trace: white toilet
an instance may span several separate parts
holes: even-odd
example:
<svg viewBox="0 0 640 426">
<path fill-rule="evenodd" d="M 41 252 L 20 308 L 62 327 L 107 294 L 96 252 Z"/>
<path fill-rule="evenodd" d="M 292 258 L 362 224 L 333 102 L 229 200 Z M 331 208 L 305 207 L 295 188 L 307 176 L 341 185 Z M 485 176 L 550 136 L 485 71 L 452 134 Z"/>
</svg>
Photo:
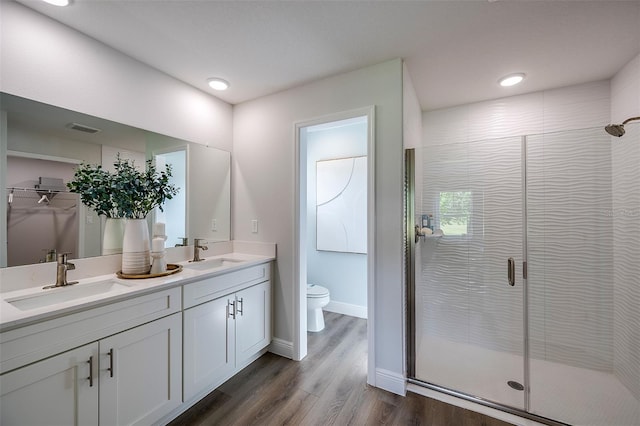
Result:
<svg viewBox="0 0 640 426">
<path fill-rule="evenodd" d="M 307 331 L 316 332 L 323 330 L 325 326 L 322 308 L 328 304 L 330 300 L 330 293 L 327 288 L 313 284 L 307 284 Z"/>
</svg>

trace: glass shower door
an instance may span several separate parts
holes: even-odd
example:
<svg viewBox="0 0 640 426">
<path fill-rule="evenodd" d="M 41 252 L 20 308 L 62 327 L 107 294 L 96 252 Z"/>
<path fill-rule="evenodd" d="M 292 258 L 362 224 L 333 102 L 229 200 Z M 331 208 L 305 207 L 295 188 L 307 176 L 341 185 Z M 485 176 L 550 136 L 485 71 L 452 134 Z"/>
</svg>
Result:
<svg viewBox="0 0 640 426">
<path fill-rule="evenodd" d="M 519 409 L 525 409 L 525 381 L 523 305 L 524 283 L 522 278 L 523 246 L 523 202 L 522 139 L 517 137 L 462 143 L 449 143 L 424 147 L 416 153 L 416 202 L 417 224 L 442 230 L 443 235 L 432 234 L 420 238 L 416 245 L 415 324 L 415 377 L 421 381 Z"/>
<path fill-rule="evenodd" d="M 602 128 L 575 130 L 527 137 L 527 216 L 530 364 L 530 412 L 535 414 L 578 425 L 640 425 L 640 358 L 638 326 L 640 322 L 640 141 L 640 126 L 627 125 L 627 135 L 619 139 L 607 135 Z"/>
</svg>

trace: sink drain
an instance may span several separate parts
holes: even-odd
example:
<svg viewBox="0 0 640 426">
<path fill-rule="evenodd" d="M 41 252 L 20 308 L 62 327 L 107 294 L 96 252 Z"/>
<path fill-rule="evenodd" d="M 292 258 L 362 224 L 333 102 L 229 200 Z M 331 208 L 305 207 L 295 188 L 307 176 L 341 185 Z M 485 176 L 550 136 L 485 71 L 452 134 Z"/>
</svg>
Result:
<svg viewBox="0 0 640 426">
<path fill-rule="evenodd" d="M 523 391 L 524 390 L 524 386 L 518 382 L 514 381 L 508 381 L 507 384 L 512 388 L 519 391 Z"/>
</svg>

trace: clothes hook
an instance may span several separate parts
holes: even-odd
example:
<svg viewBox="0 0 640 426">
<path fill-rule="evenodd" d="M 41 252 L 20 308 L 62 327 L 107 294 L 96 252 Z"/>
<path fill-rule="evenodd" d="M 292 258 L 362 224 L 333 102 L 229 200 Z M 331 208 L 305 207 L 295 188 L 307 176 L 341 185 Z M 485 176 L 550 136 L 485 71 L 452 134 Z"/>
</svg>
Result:
<svg viewBox="0 0 640 426">
<path fill-rule="evenodd" d="M 43 194 L 39 201 L 37 203 L 39 204 L 43 202 L 47 202 L 45 203 L 49 204 L 49 200 L 47 196 L 45 195 L 47 194 Z"/>
</svg>

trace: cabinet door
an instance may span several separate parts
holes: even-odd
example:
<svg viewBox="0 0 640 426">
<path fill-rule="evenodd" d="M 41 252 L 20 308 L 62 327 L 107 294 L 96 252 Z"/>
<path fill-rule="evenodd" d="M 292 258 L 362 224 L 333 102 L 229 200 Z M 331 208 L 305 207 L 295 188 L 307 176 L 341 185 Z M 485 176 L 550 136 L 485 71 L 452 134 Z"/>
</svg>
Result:
<svg viewBox="0 0 640 426">
<path fill-rule="evenodd" d="M 237 293 L 236 298 L 237 313 L 236 318 L 236 366 L 240 368 L 244 367 L 246 362 L 254 355 L 269 344 L 271 340 L 271 307 L 270 282 L 267 281 L 248 288 Z"/>
<path fill-rule="evenodd" d="M 98 425 L 98 398 L 97 361 L 98 346 L 95 342 L 5 374 L 0 377 L 0 422 L 3 426 L 16 425 L 45 426 L 88 425 Z M 90 383 L 90 366 L 93 366 L 93 383 Z"/>
<path fill-rule="evenodd" d="M 209 391 L 222 383 L 232 375 L 235 368 L 235 359 L 233 325 L 233 295 L 208 302 L 184 311 L 184 400 L 188 401 L 193 397 L 205 391 Z"/>
<path fill-rule="evenodd" d="M 115 425 L 150 424 L 160 419 L 181 404 L 181 376 L 182 366 L 181 349 L 182 341 L 181 314 L 177 313 L 104 339 L 99 342 L 100 356 L 100 426 Z"/>
</svg>

